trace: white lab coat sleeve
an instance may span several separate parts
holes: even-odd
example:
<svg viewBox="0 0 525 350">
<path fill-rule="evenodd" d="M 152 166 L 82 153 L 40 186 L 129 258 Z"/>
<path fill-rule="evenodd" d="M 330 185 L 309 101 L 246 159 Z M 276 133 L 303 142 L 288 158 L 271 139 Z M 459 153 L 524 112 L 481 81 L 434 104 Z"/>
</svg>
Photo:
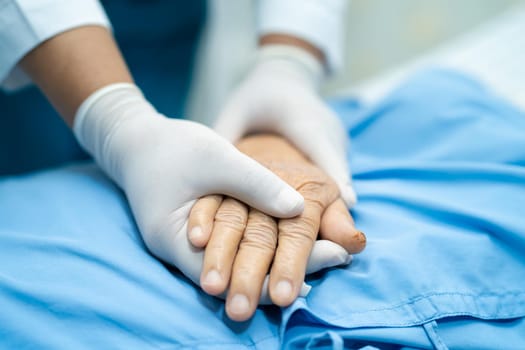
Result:
<svg viewBox="0 0 525 350">
<path fill-rule="evenodd" d="M 96 0 L 0 0 L 0 86 L 7 90 L 15 89 L 30 83 L 30 79 L 17 67 L 17 63 L 30 51 L 41 43 L 60 33 L 76 27 L 87 25 L 98 25 L 106 27 L 110 26 L 109 21 L 100 3 Z"/>
<path fill-rule="evenodd" d="M 261 35 L 272 33 L 284 33 L 292 35 L 307 41 L 311 43 L 322 50 L 326 57 L 328 66 L 330 72 L 335 72 L 341 68 L 343 60 L 343 47 L 344 21 L 346 8 L 350 0 L 258 0 L 258 34 Z"/>
</svg>

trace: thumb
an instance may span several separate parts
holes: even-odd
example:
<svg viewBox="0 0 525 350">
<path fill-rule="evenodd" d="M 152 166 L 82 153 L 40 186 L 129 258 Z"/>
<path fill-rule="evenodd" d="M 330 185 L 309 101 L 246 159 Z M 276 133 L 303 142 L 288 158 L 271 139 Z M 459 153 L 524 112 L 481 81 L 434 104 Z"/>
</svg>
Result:
<svg viewBox="0 0 525 350">
<path fill-rule="evenodd" d="M 311 108 L 311 112 L 317 116 L 311 119 L 323 122 L 321 128 L 318 122 L 304 122 L 299 125 L 290 125 L 283 130 L 287 137 L 315 164 L 328 174 L 335 182 L 339 188 L 341 196 L 349 208 L 353 206 L 356 202 L 357 197 L 352 185 L 351 174 L 346 153 L 350 145 L 347 135 L 342 124 L 335 114 L 327 107 L 323 105 L 319 105 Z M 291 118 L 294 120 L 300 120 L 296 118 Z"/>
<path fill-rule="evenodd" d="M 241 152 L 228 142 L 224 141 L 224 146 L 218 155 L 213 160 L 217 163 L 211 168 L 216 170 L 212 185 L 216 188 L 209 188 L 209 193 L 219 193 L 228 195 L 241 201 L 252 207 L 257 209 L 271 216 L 282 218 L 287 218 L 299 215 L 304 210 L 304 198 L 293 188 L 268 169 L 253 159 Z"/>
<path fill-rule="evenodd" d="M 173 212 L 165 222 L 154 232 L 149 232 L 149 234 L 143 235 L 144 241 L 150 252 L 158 258 L 170 264 L 175 266 L 187 277 L 197 284 L 199 284 L 200 276 L 202 270 L 204 254 L 204 249 L 194 247 L 188 239 L 186 234 L 187 230 L 187 218 L 195 201 L 189 201 Z"/>
<path fill-rule="evenodd" d="M 309 147 L 307 155 L 311 160 L 328 174 L 332 178 L 339 188 L 341 198 L 343 199 L 347 207 L 350 208 L 355 205 L 357 198 L 355 191 L 353 189 L 349 166 L 346 156 L 345 151 L 347 147 L 338 145 L 334 143 L 329 139 L 329 135 L 317 133 L 318 134 L 311 143 L 317 145 L 317 147 Z"/>
</svg>

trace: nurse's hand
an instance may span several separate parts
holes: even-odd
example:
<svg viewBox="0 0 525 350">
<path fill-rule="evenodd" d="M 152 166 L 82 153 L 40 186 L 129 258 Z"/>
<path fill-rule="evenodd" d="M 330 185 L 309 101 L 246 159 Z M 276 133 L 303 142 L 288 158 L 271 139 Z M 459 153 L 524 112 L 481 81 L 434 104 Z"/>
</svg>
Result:
<svg viewBox="0 0 525 350">
<path fill-rule="evenodd" d="M 239 86 L 230 97 L 217 119 L 214 129 L 233 143 L 251 132 L 272 132 L 282 135 L 291 142 L 335 181 L 344 200 L 349 208 L 355 203 L 356 196 L 352 186 L 349 168 L 346 156 L 348 138 L 340 121 L 320 97 L 317 91 L 320 80 L 323 74 L 323 68 L 319 60 L 305 50 L 287 45 L 265 45 L 260 48 L 256 62 Z"/>
<path fill-rule="evenodd" d="M 201 278 L 201 287 L 210 294 L 217 295 L 227 291 L 226 312 L 230 318 L 240 321 L 251 317 L 256 308 L 265 278 L 270 270 L 269 291 L 272 300 L 276 305 L 287 306 L 298 296 L 305 274 L 317 271 L 325 267 L 348 263 L 351 257 L 347 253 L 357 253 L 364 249 L 366 241 L 365 236 L 355 228 L 353 220 L 339 194 L 337 186 L 324 172 L 312 164 L 282 137 L 271 135 L 261 135 L 244 138 L 237 145 L 241 151 L 263 164 L 299 191 L 305 197 L 305 209 L 301 215 L 294 218 L 277 220 L 230 198 L 223 199 L 219 196 L 207 196 L 196 202 L 192 209 L 188 226 L 189 236 L 194 245 L 200 247 L 207 246 Z M 319 230 L 321 240 L 316 242 Z"/>
<path fill-rule="evenodd" d="M 80 106 L 75 117 L 74 131 L 79 141 L 94 157 L 97 162 L 105 171 L 125 192 L 145 243 L 152 253 L 163 260 L 177 267 L 190 278 L 198 283 L 202 265 L 203 253 L 193 248 L 186 238 L 186 223 L 191 207 L 196 199 L 209 194 L 223 194 L 236 198 L 265 213 L 279 217 L 293 217 L 302 213 L 305 201 L 298 192 L 265 167 L 241 152 L 230 143 L 209 128 L 193 122 L 166 118 L 155 111 L 135 85 L 127 83 L 110 85 L 95 92 Z"/>
</svg>

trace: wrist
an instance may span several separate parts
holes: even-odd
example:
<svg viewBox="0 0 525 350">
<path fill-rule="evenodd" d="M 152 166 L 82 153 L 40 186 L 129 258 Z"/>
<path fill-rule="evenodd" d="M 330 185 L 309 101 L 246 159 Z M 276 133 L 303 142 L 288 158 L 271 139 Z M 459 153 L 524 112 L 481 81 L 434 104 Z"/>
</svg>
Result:
<svg viewBox="0 0 525 350">
<path fill-rule="evenodd" d="M 137 133 L 144 129 L 142 120 L 158 114 L 145 98 L 139 88 L 131 83 L 114 83 L 106 86 L 95 91 L 81 104 L 76 113 L 73 128 L 74 133 L 81 146 L 92 155 L 99 166 L 118 184 L 122 187 L 121 163 L 124 152 L 132 152 L 133 142 L 127 142 L 137 140 Z"/>
</svg>

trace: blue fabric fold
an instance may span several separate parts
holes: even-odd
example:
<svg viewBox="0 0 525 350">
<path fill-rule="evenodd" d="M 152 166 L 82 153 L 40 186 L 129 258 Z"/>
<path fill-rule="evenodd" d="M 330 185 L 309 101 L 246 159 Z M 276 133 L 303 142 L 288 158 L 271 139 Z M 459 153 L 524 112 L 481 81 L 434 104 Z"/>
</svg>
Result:
<svg viewBox="0 0 525 350">
<path fill-rule="evenodd" d="M 278 329 L 281 314 L 276 307 L 261 308 L 250 322 L 242 323 L 230 322 L 225 315 L 223 302 L 201 292 L 179 272 L 165 266 L 148 253 L 141 239 L 123 195 L 93 164 L 82 164 L 51 170 L 30 175 L 0 179 L 0 349 L 137 349 L 158 348 L 173 349 L 186 348 L 243 349 L 250 348 L 273 349 L 279 346 Z"/>
<path fill-rule="evenodd" d="M 311 292 L 281 312 L 277 307 L 260 307 L 251 321 L 237 324 L 226 319 L 223 302 L 206 295 L 174 269 L 166 266 L 149 255 L 138 233 L 123 194 L 90 162 L 21 176 L 0 177 L 0 349 L 25 348 L 54 349 L 113 348 L 140 349 L 150 348 L 235 349 L 334 349 L 493 348 L 518 349 L 525 344 L 525 128 L 525 115 L 474 81 L 451 71 L 429 70 L 414 76 L 377 105 L 365 107 L 350 99 L 330 103 L 341 117 L 353 142 L 349 155 L 359 200 L 352 212 L 357 226 L 367 234 L 368 246 L 347 268 L 335 268 L 308 276 Z"/>
<path fill-rule="evenodd" d="M 458 316 L 470 334 L 456 334 L 468 338 L 492 323 L 479 320 L 507 320 L 525 317 L 525 166 L 525 115 L 474 81 L 452 71 L 430 70 L 416 75 L 375 106 L 363 107 L 343 100 L 332 104 L 345 123 L 353 142 L 350 158 L 359 202 L 352 212 L 357 226 L 367 234 L 368 242 L 366 250 L 355 258 L 351 266 L 311 277 L 308 282 L 314 286 L 307 299 L 299 300 L 285 311 L 282 333 L 288 346 L 300 348 L 307 343 L 296 339 L 314 337 L 327 331 L 338 332 L 342 338 L 348 337 L 348 345 L 380 340 L 383 345 L 391 342 L 399 346 L 438 348 L 441 336 L 441 319 L 449 324 Z M 484 348 L 517 348 L 525 343 L 525 330 L 523 322 L 506 324 L 519 335 L 504 339 L 497 337 L 487 339 Z M 435 320 L 439 321 L 431 335 L 419 328 L 412 336 L 394 337 L 401 327 L 421 327 Z M 458 338 L 447 341 L 462 347 Z M 363 329 L 373 330 L 373 335 L 367 336 Z M 298 327 L 302 332 L 291 331 Z"/>
</svg>

